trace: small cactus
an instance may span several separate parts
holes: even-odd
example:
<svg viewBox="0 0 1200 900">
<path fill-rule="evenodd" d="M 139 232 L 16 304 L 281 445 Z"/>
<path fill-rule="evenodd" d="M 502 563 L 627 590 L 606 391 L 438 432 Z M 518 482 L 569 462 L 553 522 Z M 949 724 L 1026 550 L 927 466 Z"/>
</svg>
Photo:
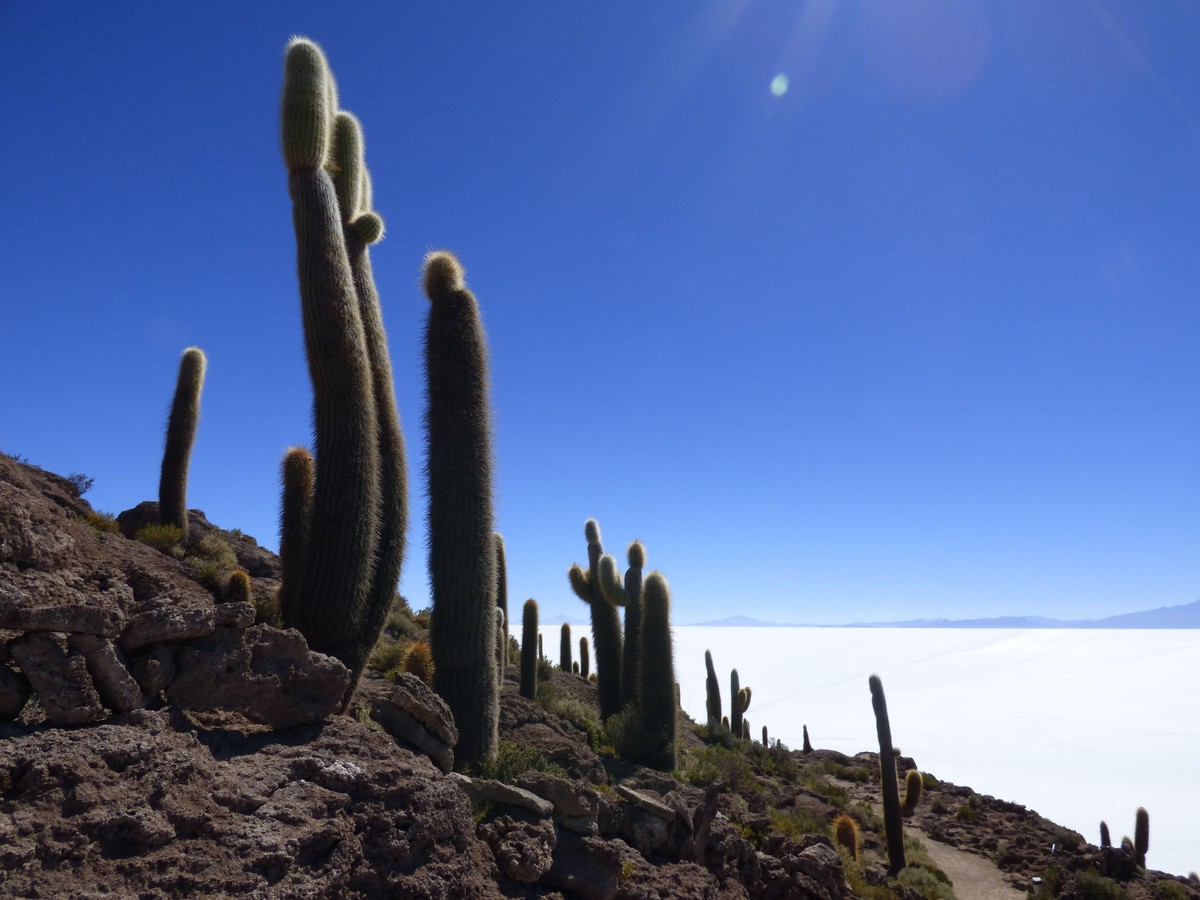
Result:
<svg viewBox="0 0 1200 900">
<path fill-rule="evenodd" d="M 565 672 L 571 672 L 572 656 L 572 642 L 571 638 L 570 625 L 564 622 L 561 627 L 560 632 L 560 669 Z"/>
<path fill-rule="evenodd" d="M 417 641 L 410 645 L 402 667 L 403 671 L 413 674 L 431 687 L 434 679 L 434 663 L 432 653 L 429 644 L 423 641 Z"/>
<path fill-rule="evenodd" d="M 537 665 L 540 652 L 540 635 L 538 631 L 538 604 L 531 598 L 525 602 L 523 608 L 520 677 L 520 695 L 531 700 L 535 699 L 537 688 Z"/>
<path fill-rule="evenodd" d="M 200 398 L 206 370 L 206 357 L 199 348 L 191 347 L 184 351 L 180 361 L 176 387 L 167 426 L 165 449 L 161 467 L 159 491 L 159 523 L 174 525 L 180 529 L 186 541 L 188 533 L 188 523 L 186 499 L 188 469 L 200 411 Z"/>
<path fill-rule="evenodd" d="M 847 814 L 843 813 L 835 818 L 832 824 L 832 831 L 835 844 L 840 848 L 844 848 L 854 861 L 859 861 L 858 828 L 856 820 Z"/>
<path fill-rule="evenodd" d="M 923 779 L 921 773 L 915 769 L 911 769 L 906 773 L 905 784 L 905 794 L 901 809 L 901 813 L 903 817 L 911 816 L 919 804 L 922 797 L 923 785 Z"/>
<path fill-rule="evenodd" d="M 311 521 L 314 485 L 314 463 L 311 455 L 304 447 L 292 447 L 286 451 L 282 464 L 282 492 L 279 553 L 281 565 L 281 577 L 279 593 L 280 614 L 284 622 L 292 622 L 296 594 L 300 586 L 300 572 L 305 553 L 306 541 Z"/>
<path fill-rule="evenodd" d="M 235 603 L 251 603 L 251 584 L 249 575 L 246 570 L 239 567 L 230 574 L 226 587 L 225 596 L 226 602 Z"/>
<path fill-rule="evenodd" d="M 764 748 L 769 747 L 768 735 L 768 731 L 767 726 L 763 725 L 762 728 L 762 744 Z"/>
<path fill-rule="evenodd" d="M 576 660 L 572 662 L 572 673 L 578 676 L 580 672 L 579 662 Z"/>
<path fill-rule="evenodd" d="M 711 653 L 711 651 L 705 650 L 705 661 L 707 673 L 706 680 L 706 701 L 707 723 L 708 730 L 713 734 L 719 729 L 722 718 L 720 690 Z"/>
<path fill-rule="evenodd" d="M 591 674 L 589 669 L 590 665 L 588 637 L 584 636 L 579 640 L 580 673 L 581 677 L 587 680 Z"/>
<path fill-rule="evenodd" d="M 884 821 L 889 861 L 888 873 L 895 877 L 906 865 L 900 801 L 896 767 L 896 757 L 893 749 L 886 700 L 879 675 L 871 674 L 869 681 L 880 749 L 879 753 L 883 800 Z"/>
<path fill-rule="evenodd" d="M 806 754 L 813 752 L 813 747 L 810 741 L 807 726 L 803 724 L 802 729 L 803 729 L 802 746 L 802 752 Z"/>
<path fill-rule="evenodd" d="M 1112 846 L 1109 828 L 1106 822 L 1102 820 L 1100 823 L 1100 846 L 1103 848 L 1111 848 Z"/>
</svg>

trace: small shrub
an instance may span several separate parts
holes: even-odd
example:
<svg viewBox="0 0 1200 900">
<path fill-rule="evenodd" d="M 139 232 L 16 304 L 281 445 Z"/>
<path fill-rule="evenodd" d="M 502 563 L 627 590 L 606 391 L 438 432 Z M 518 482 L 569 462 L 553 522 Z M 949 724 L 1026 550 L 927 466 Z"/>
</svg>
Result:
<svg viewBox="0 0 1200 900">
<path fill-rule="evenodd" d="M 76 498 L 80 498 L 90 490 L 94 485 L 95 481 L 94 477 L 79 473 L 72 473 L 65 478 L 69 484 Z"/>
<path fill-rule="evenodd" d="M 621 712 L 610 715 L 604 723 L 605 735 L 619 757 L 634 762 L 643 764 L 654 758 L 656 753 L 661 753 L 662 740 L 660 736 L 656 736 L 647 731 L 636 706 L 631 704 L 624 707 Z"/>
<path fill-rule="evenodd" d="M 1128 894 L 1124 889 L 1111 879 L 1104 877 L 1094 870 L 1076 872 L 1074 876 L 1075 889 L 1077 896 L 1083 900 L 1128 900 Z"/>
<path fill-rule="evenodd" d="M 415 622 L 423 629 L 428 629 L 430 626 L 431 610 L 428 606 L 416 612 L 414 616 Z"/>
<path fill-rule="evenodd" d="M 899 883 L 915 890 L 928 900 L 957 900 L 949 884 L 937 878 L 935 874 L 920 866 L 914 865 L 909 865 L 898 874 L 897 879 Z"/>
<path fill-rule="evenodd" d="M 493 759 L 480 764 L 478 776 L 507 783 L 524 773 L 530 771 L 538 771 L 562 777 L 566 775 L 564 769 L 546 758 L 542 752 L 533 747 L 501 739 L 498 743 L 496 755 Z"/>
<path fill-rule="evenodd" d="M 1191 895 L 1184 889 L 1182 885 L 1174 881 L 1158 881 L 1154 887 L 1154 900 L 1189 900 Z"/>
<path fill-rule="evenodd" d="M 548 659 L 543 657 L 538 659 L 537 664 L 537 672 L 538 682 L 548 682 L 553 678 L 552 674 L 558 667 L 551 664 Z"/>
<path fill-rule="evenodd" d="M 536 700 L 545 710 L 561 715 L 586 736 L 589 746 L 593 751 L 597 751 L 601 745 L 602 729 L 595 710 L 586 704 L 563 696 L 552 680 L 538 683 Z"/>
<path fill-rule="evenodd" d="M 1052 900 L 1059 895 L 1063 880 L 1063 871 L 1058 865 L 1052 865 L 1042 874 L 1042 883 L 1034 894 L 1034 900 Z"/>
<path fill-rule="evenodd" d="M 862 829 L 870 832 L 883 833 L 884 825 L 882 817 L 878 814 L 868 805 L 860 801 L 855 801 L 848 806 L 847 811 L 859 824 Z"/>
<path fill-rule="evenodd" d="M 760 789 L 754 779 L 753 770 L 745 756 L 734 750 L 730 750 L 718 745 L 712 745 L 688 756 L 684 763 L 683 771 L 684 781 L 699 787 L 708 787 L 719 778 L 723 779 L 725 784 L 724 790 L 736 792 L 746 787 L 757 793 Z"/>
<path fill-rule="evenodd" d="M 399 671 L 407 656 L 409 651 L 408 645 L 398 642 L 388 641 L 385 637 L 377 644 L 368 662 L 368 668 L 372 671 L 385 676 L 390 676 Z"/>
<path fill-rule="evenodd" d="M 940 784 L 939 779 L 927 772 L 922 773 L 923 787 L 927 790 L 936 789 Z"/>
<path fill-rule="evenodd" d="M 78 517 L 78 522 L 99 532 L 106 533 L 118 533 L 119 529 L 115 517 L 107 513 L 90 510 Z"/>
<path fill-rule="evenodd" d="M 183 537 L 182 531 L 178 526 L 171 524 L 149 524 L 144 526 L 135 533 L 134 539 L 163 553 L 171 554 L 173 549 L 179 545 Z"/>
<path fill-rule="evenodd" d="M 215 534 L 210 533 L 205 535 L 185 549 L 183 563 L 190 575 L 206 587 L 216 592 L 222 591 L 232 571 L 238 567 L 237 555 L 226 541 Z"/>
<path fill-rule="evenodd" d="M 788 838 L 796 838 L 812 834 L 831 836 L 830 824 L 824 817 L 819 816 L 804 808 L 795 808 L 788 810 L 770 810 L 770 816 L 773 829 Z"/>
<path fill-rule="evenodd" d="M 406 599 L 401 595 L 397 593 L 389 610 L 388 616 L 385 622 L 384 632 L 394 640 L 411 639 L 417 638 L 422 631 L 421 627 L 416 621 Z"/>
<path fill-rule="evenodd" d="M 974 822 L 978 816 L 977 807 L 974 807 L 969 804 L 963 804 L 958 807 L 956 814 L 958 819 L 965 822 Z"/>
<path fill-rule="evenodd" d="M 1074 853 L 1079 850 L 1083 842 L 1082 836 L 1076 832 L 1063 828 L 1058 828 L 1055 833 L 1055 838 L 1054 842 L 1058 848 L 1067 853 Z"/>
<path fill-rule="evenodd" d="M 252 598 L 251 602 L 256 611 L 255 624 L 266 625 L 276 628 L 283 628 L 282 616 L 279 604 L 278 593 L 265 600 L 261 600 L 257 598 Z"/>
<path fill-rule="evenodd" d="M 945 802 L 940 797 L 934 799 L 931 804 L 931 808 L 933 812 L 940 814 L 946 813 L 949 809 Z"/>
<path fill-rule="evenodd" d="M 846 789 L 840 785 L 834 783 L 828 776 L 824 775 L 815 767 L 809 767 L 801 774 L 801 783 L 809 790 L 819 796 L 832 806 L 845 808 L 849 802 L 849 795 Z"/>
</svg>

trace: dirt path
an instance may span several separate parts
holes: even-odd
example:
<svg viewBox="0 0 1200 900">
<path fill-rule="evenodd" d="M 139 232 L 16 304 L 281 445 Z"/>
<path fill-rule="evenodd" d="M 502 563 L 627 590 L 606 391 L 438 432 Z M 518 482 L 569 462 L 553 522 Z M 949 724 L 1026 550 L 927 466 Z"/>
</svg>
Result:
<svg viewBox="0 0 1200 900">
<path fill-rule="evenodd" d="M 1013 900 L 1026 897 L 1025 893 L 1011 886 L 996 866 L 979 855 L 963 851 L 933 839 L 919 830 L 909 826 L 905 829 L 915 834 L 920 840 L 933 860 L 947 875 L 952 881 L 955 894 L 960 900 Z"/>
</svg>

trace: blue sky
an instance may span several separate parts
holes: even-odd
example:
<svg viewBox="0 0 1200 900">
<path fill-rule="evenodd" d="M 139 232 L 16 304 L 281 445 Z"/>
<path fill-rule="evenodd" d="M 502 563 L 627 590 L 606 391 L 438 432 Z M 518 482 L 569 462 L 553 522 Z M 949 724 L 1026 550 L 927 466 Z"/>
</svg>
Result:
<svg viewBox="0 0 1200 900">
<path fill-rule="evenodd" d="M 564 573 L 585 555 L 583 520 L 597 517 L 611 552 L 639 537 L 672 585 L 676 623 L 743 614 L 795 623 L 1012 614 L 1091 617 L 1200 598 L 1200 252 L 1200 5 L 1190 2 L 888 0 L 796 3 L 678 2 L 653 3 L 363 3 L 350 16 L 324 4 L 0 4 L 0 108 L 5 116 L 0 257 L 0 448 L 58 472 L 94 475 L 93 505 L 113 513 L 156 495 L 165 420 L 181 350 L 197 344 L 210 360 L 188 504 L 275 547 L 279 461 L 286 446 L 311 443 L 290 206 L 277 135 L 282 52 L 290 34 L 305 34 L 325 47 L 345 106 L 360 118 L 386 238 L 373 252 L 409 453 L 414 524 L 401 589 L 418 608 L 425 603 L 420 260 L 433 247 L 456 251 L 483 309 L 493 362 L 499 528 L 507 540 L 512 600 L 537 597 L 544 615 L 584 616 Z"/>
</svg>

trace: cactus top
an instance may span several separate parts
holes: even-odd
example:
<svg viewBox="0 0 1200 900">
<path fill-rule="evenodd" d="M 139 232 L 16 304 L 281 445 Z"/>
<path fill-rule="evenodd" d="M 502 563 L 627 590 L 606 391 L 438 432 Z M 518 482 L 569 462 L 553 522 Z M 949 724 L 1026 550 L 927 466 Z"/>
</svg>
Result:
<svg viewBox="0 0 1200 900">
<path fill-rule="evenodd" d="M 449 295 L 465 289 L 464 271 L 460 263 L 452 253 L 443 250 L 429 253 L 424 261 L 424 288 L 427 296 L 431 302 L 445 298 Z"/>
<path fill-rule="evenodd" d="M 639 569 L 644 568 L 646 558 L 645 549 L 639 540 L 635 539 L 629 546 L 627 552 L 628 563 L 631 568 Z"/>
<path fill-rule="evenodd" d="M 589 544 L 597 544 L 601 542 L 599 525 L 595 519 L 588 519 L 585 523 L 585 538 Z"/>
<path fill-rule="evenodd" d="M 285 163 L 290 171 L 321 168 L 327 163 L 331 143 L 333 115 L 336 109 L 336 90 L 324 54 L 316 44 L 305 38 L 295 37 L 288 44 L 285 59 L 285 77 L 282 103 L 281 134 Z"/>
</svg>

